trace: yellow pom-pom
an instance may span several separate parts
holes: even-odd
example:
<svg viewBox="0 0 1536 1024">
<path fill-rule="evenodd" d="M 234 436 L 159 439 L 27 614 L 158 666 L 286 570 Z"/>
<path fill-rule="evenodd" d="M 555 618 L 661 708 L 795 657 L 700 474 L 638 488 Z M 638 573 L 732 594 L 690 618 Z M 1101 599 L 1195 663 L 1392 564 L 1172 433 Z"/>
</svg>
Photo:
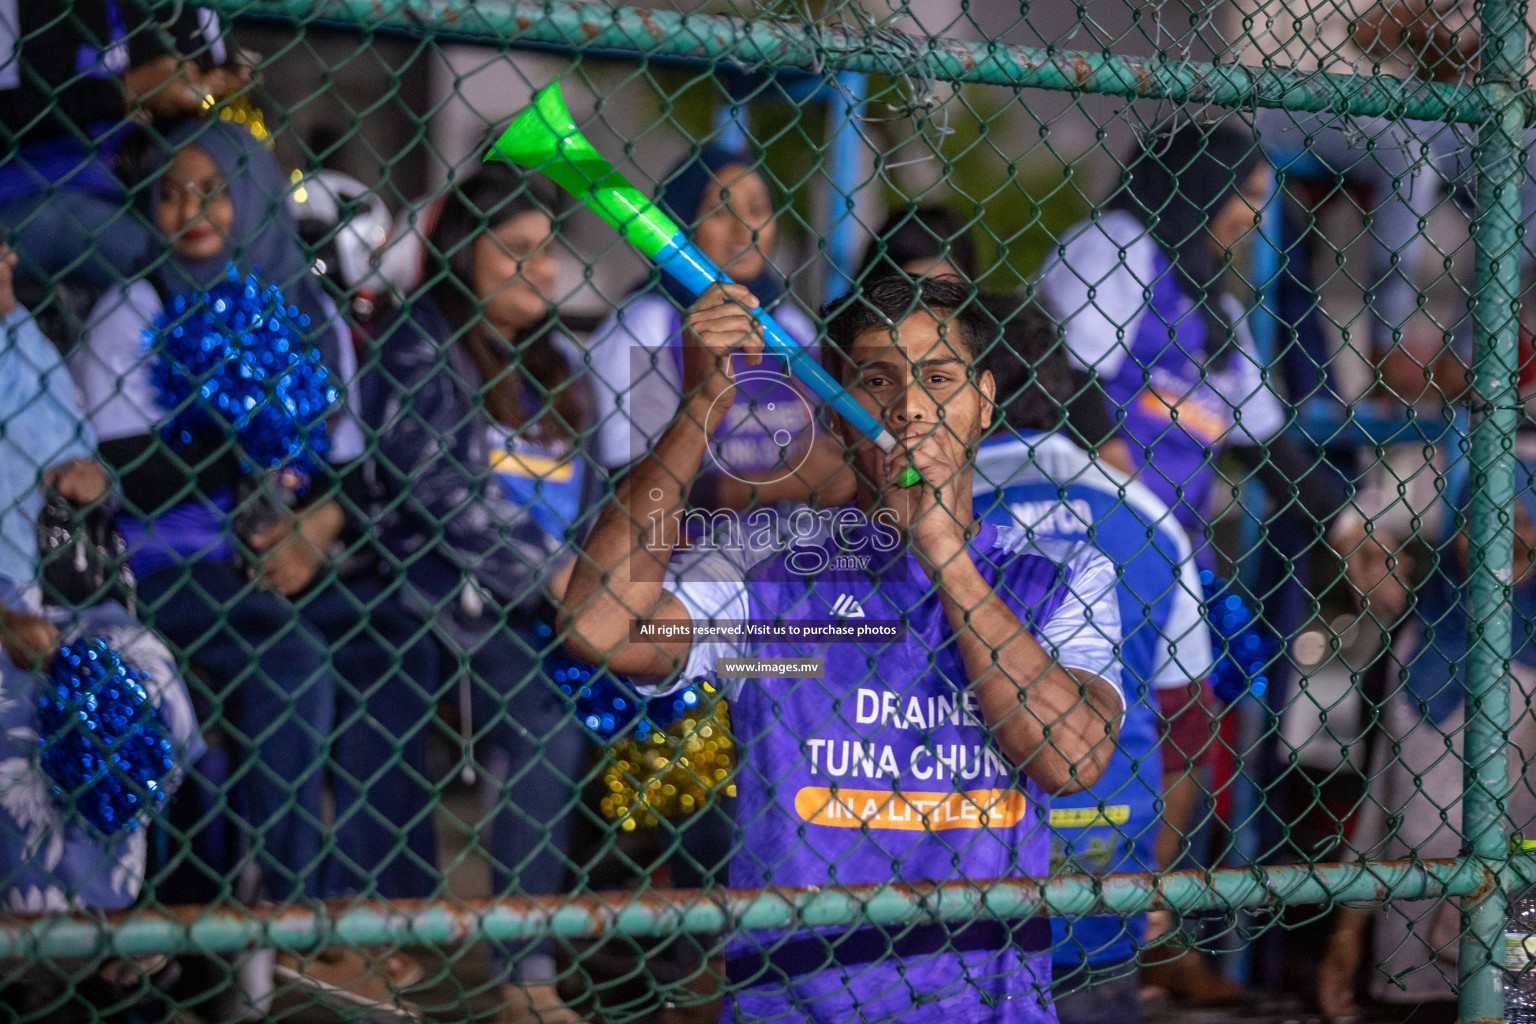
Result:
<svg viewBox="0 0 1536 1024">
<path fill-rule="evenodd" d="M 722 699 L 705 701 L 663 731 L 656 730 L 644 742 L 630 737 L 610 747 L 602 781 L 610 793 L 600 801 L 600 811 L 609 820 L 619 822 L 624 830 L 656 827 L 661 819 L 688 815 L 711 805 L 721 796 L 735 796 L 735 785 L 729 781 L 735 763 L 727 703 Z"/>
</svg>

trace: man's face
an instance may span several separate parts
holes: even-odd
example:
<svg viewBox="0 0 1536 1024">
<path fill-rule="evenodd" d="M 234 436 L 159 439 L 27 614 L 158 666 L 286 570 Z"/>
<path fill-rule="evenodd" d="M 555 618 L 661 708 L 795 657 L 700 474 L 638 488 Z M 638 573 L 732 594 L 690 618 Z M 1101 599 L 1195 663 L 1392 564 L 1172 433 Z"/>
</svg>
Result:
<svg viewBox="0 0 1536 1024">
<path fill-rule="evenodd" d="M 963 484 L 968 509 L 970 478 L 967 450 L 976 444 L 991 423 L 994 385 L 990 372 L 976 373 L 972 354 L 958 324 L 939 320 L 926 311 L 912 314 L 895 329 L 884 327 L 865 332 L 853 343 L 844 377 L 850 393 L 882 422 L 898 441 L 898 454 L 923 448 L 941 460 L 947 479 L 927 479 L 929 488 Z M 877 446 L 839 420 L 838 427 L 844 441 L 854 448 L 854 464 L 859 473 L 861 505 L 881 504 L 902 511 L 907 503 L 900 496 L 923 488 L 898 489 L 896 483 L 906 462 L 889 459 Z"/>
</svg>

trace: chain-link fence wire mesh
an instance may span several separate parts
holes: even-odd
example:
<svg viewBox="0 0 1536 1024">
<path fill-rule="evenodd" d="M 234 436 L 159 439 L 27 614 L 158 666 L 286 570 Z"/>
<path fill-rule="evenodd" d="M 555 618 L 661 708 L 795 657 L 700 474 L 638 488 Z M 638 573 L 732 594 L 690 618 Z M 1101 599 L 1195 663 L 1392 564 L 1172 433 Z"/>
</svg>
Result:
<svg viewBox="0 0 1536 1024">
<path fill-rule="evenodd" d="M 1460 998 L 1464 1020 L 1498 1016 L 1510 836 L 1530 829 L 1528 591 L 1535 456 L 1522 436 L 1528 267 L 1523 11 L 1504 3 L 1093 6 L 766 4 L 687 14 L 582 4 L 69 3 L 0 5 L 1 222 L 15 259 L 6 318 L 0 797 L 5 1005 L 21 1020 L 280 1017 L 694 1020 L 734 1012 L 845 1020 L 965 1013 L 1031 1017 L 1054 986 L 1058 1000 L 1209 949 L 1273 985 L 1288 933 L 1354 941 L 1375 917 L 1366 988 L 1387 1003 Z M 773 359 L 721 368 L 679 337 L 694 296 L 552 183 L 556 149 L 521 170 L 481 159 L 509 119 L 557 79 L 580 133 L 890 429 L 924 481 L 917 487 Z M 728 304 L 696 311 L 695 337 L 729 347 L 744 326 Z"/>
</svg>

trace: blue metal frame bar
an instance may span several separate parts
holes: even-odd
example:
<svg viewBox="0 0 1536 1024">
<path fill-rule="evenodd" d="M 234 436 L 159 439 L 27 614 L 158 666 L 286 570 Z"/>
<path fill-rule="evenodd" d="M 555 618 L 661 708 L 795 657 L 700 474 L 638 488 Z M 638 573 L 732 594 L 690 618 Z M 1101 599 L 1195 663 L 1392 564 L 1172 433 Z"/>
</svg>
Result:
<svg viewBox="0 0 1536 1024">
<path fill-rule="evenodd" d="M 825 300 L 836 299 L 848 291 L 859 256 L 858 247 L 859 222 L 855 213 L 857 192 L 865 183 L 859 177 L 859 147 L 862 138 L 857 125 L 864 112 L 869 76 L 859 72 L 842 72 L 831 82 L 820 76 L 803 73 L 791 73 L 778 76 L 778 85 L 784 98 L 800 104 L 823 102 L 827 104 L 827 157 L 828 177 L 823 205 L 827 220 L 821 231 L 825 255 L 829 263 L 824 290 Z M 726 148 L 747 149 L 750 133 L 744 100 L 733 97 L 716 111 L 715 126 L 718 143 Z"/>
</svg>

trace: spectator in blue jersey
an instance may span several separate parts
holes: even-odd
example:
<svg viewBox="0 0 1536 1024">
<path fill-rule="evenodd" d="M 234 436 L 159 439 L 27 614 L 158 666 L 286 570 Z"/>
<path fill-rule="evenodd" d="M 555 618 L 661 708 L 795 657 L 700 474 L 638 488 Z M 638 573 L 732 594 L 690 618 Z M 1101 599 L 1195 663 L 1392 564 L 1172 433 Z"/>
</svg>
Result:
<svg viewBox="0 0 1536 1024">
<path fill-rule="evenodd" d="M 774 356 L 750 368 L 738 357 L 735 384 L 742 397 L 721 424 L 691 495 L 695 507 L 735 509 L 810 501 L 824 489 L 821 500 L 838 504 L 850 495 L 851 477 L 835 444 L 814 442 L 811 406 Z M 615 470 L 641 458 L 661 436 L 682 396 L 682 315 L 692 301 L 686 292 L 665 276 L 655 288 L 638 288 L 593 335 L 587 348 L 596 385 L 597 459 Z M 796 341 L 807 348 L 815 344 L 816 328 L 787 294 L 771 263 L 778 238 L 774 195 L 750 154 L 709 145 L 686 158 L 664 178 L 655 198 L 705 253 L 768 308 Z"/>
<path fill-rule="evenodd" d="M 1052 873 L 1090 873 L 1157 870 L 1156 845 L 1164 780 L 1159 745 L 1161 722 L 1154 691 L 1200 684 L 1212 666 L 1212 646 L 1202 610 L 1202 589 L 1188 538 L 1165 505 L 1146 488 L 1096 460 L 1061 432 L 1063 401 L 1072 396 L 1072 373 L 1048 314 L 1009 295 L 986 301 L 1001 326 L 1003 340 L 987 355 L 1005 422 L 982 442 L 976 457 L 976 514 L 988 522 L 1022 527 L 1037 537 L 1093 544 L 1117 567 L 1121 631 L 1122 686 L 1128 701 L 1117 747 L 1102 778 L 1081 793 L 1052 801 Z M 1134 1024 L 1142 1018 L 1137 958 L 1146 930 L 1146 916 L 1053 920 L 1053 988 L 1061 1024 Z"/>
<path fill-rule="evenodd" d="M 497 895 L 550 895 L 563 891 L 573 815 L 579 796 L 586 743 L 557 680 L 567 663 L 552 637 L 550 597 L 564 589 L 586 487 L 592 482 L 582 442 L 592 411 L 579 351 L 555 326 L 551 304 L 558 278 L 551 194 L 510 166 L 492 163 L 450 192 L 428 240 L 428 285 L 380 329 L 378 364 L 364 374 L 363 417 L 377 439 L 377 463 L 384 491 L 378 535 L 409 581 L 408 601 L 441 637 L 454 682 L 468 687 L 466 732 L 488 765 L 500 763 L 499 776 L 486 790 L 493 889 Z M 503 1019 L 519 1020 L 535 1012 L 550 1021 L 570 1019 L 556 994 L 554 946 L 536 942 L 498 946 L 491 976 L 499 984 Z"/>
<path fill-rule="evenodd" d="M 1229 448 L 1260 480 L 1281 508 L 1295 504 L 1318 522 L 1327 523 L 1343 503 L 1342 485 L 1324 463 L 1282 433 L 1288 415 L 1266 381 L 1239 303 L 1226 284 L 1234 251 L 1254 227 L 1267 190 L 1267 170 L 1253 133 L 1223 124 L 1209 127 L 1193 122 L 1153 133 L 1129 161 L 1124 185 L 1095 216 L 1069 230 L 1041 273 L 1038 291 L 1061 319 L 1064 343 L 1074 364 L 1088 375 L 1070 409 L 1072 428 L 1164 501 L 1190 536 L 1203 567 L 1215 564 L 1206 529 L 1217 512 L 1216 459 Z"/>
<path fill-rule="evenodd" d="M 78 407 L 68 373 L 58 353 L 16 297 L 11 283 L 15 256 L 0 243 L 0 420 L 7 424 L 0 448 L 0 725 L 0 907 L 29 914 L 73 909 L 120 910 L 135 902 L 145 877 L 147 846 L 144 828 L 105 836 L 50 795 L 52 783 L 38 764 L 37 700 L 49 681 L 38 673 L 52 660 L 64 633 L 107 636 L 123 656 L 151 674 L 151 695 L 174 739 L 179 781 L 181 769 L 201 753 L 202 745 L 188 695 L 169 650 L 106 593 L 93 596 L 88 606 L 61 605 L 57 591 L 41 584 L 50 574 L 39 552 L 37 520 L 46 500 L 67 505 L 77 515 L 111 504 L 111 480 L 94 456 L 94 433 Z"/>
<path fill-rule="evenodd" d="M 976 362 L 991 326 L 955 279 L 877 281 L 829 310 L 824 363 L 899 440 L 888 455 L 839 420 L 834 425 L 859 474 L 857 497 L 814 532 L 746 568 L 728 558 L 668 581 L 669 542 L 653 543 L 649 524 L 678 518 L 731 392 L 734 355 L 756 365 L 764 345 L 748 309 L 758 302 L 744 286 L 714 287 L 688 312 L 683 401 L 649 455 L 631 471 L 593 528 L 571 579 L 562 616 L 572 651 L 666 690 L 698 678 L 719 678 L 721 657 L 816 658 L 820 667 L 760 670 L 728 684 L 742 763 L 737 780 L 740 842 L 729 868 L 733 887 L 961 881 L 985 888 L 989 879 L 1042 873 L 1049 865 L 1046 813 L 1051 794 L 1094 784 L 1108 764 L 1124 703 L 1119 688 L 1119 613 L 1111 564 L 1088 545 L 1028 538 L 1022 529 L 975 520 L 968 455 L 992 423 L 994 380 Z M 1048 922 L 1034 920 L 739 934 L 726 945 L 725 970 L 732 989 L 722 1019 L 1051 1021 Z M 786 633 L 691 636 L 736 621 L 758 628 L 846 632 L 845 643 Z M 909 462 L 925 477 L 922 485 L 901 489 L 896 482 Z"/>
</svg>

